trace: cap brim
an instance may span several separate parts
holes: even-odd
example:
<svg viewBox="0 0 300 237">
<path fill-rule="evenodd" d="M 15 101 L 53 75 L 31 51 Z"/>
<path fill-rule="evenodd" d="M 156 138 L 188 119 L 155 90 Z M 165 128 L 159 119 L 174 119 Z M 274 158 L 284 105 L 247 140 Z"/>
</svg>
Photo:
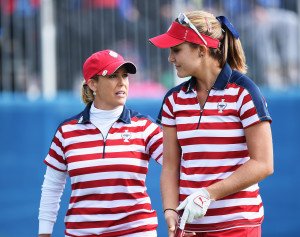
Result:
<svg viewBox="0 0 300 237">
<path fill-rule="evenodd" d="M 137 70 L 136 71 L 136 67 L 132 62 L 128 62 L 120 61 L 111 64 L 104 69 L 108 72 L 106 72 L 105 75 L 103 73 L 104 70 L 100 71 L 97 75 L 101 75 L 104 76 L 113 74 L 115 72 L 121 67 L 124 66 L 127 72 L 131 74 L 135 74 Z"/>
<path fill-rule="evenodd" d="M 160 35 L 149 39 L 150 42 L 157 47 L 162 48 L 168 48 L 176 46 L 183 43 L 184 41 L 182 39 L 178 39 L 171 36 L 166 33 Z"/>
<path fill-rule="evenodd" d="M 136 66 L 131 62 L 124 62 L 126 63 L 121 64 L 115 71 L 121 67 L 124 66 L 126 68 L 127 72 L 131 74 L 135 74 L 137 70 L 136 71 Z"/>
</svg>

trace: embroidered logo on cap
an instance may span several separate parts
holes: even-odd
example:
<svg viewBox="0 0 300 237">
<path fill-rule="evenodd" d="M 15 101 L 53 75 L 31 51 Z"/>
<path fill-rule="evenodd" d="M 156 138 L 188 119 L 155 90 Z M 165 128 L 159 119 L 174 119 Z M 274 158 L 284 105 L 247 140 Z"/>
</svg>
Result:
<svg viewBox="0 0 300 237">
<path fill-rule="evenodd" d="M 105 70 L 102 72 L 102 76 L 105 76 L 107 74 L 107 70 Z"/>
<path fill-rule="evenodd" d="M 110 50 L 109 55 L 115 58 L 119 57 L 118 56 L 118 54 L 116 52 L 112 51 L 111 52 Z"/>
</svg>

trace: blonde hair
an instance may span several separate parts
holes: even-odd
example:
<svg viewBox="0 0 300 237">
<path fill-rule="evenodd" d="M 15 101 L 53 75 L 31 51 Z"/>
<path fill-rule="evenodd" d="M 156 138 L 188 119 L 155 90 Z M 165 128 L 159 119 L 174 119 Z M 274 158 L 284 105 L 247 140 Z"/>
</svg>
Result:
<svg viewBox="0 0 300 237">
<path fill-rule="evenodd" d="M 95 97 L 93 94 L 93 90 L 90 89 L 88 85 L 87 85 L 85 81 L 82 82 L 81 93 L 81 98 L 85 105 L 89 104 L 89 103 L 94 101 Z M 98 76 L 96 76 L 90 79 L 91 80 L 98 80 Z"/>
<path fill-rule="evenodd" d="M 200 33 L 202 33 L 211 37 L 219 40 L 221 44 L 217 49 L 210 48 L 210 55 L 219 61 L 222 68 L 227 61 L 232 69 L 239 71 L 246 74 L 247 70 L 246 60 L 243 48 L 240 40 L 234 38 L 230 32 L 226 28 L 222 28 L 220 23 L 213 14 L 203 11 L 191 11 L 185 13 L 189 20 L 193 23 Z M 221 31 L 224 30 L 225 32 Z"/>
</svg>

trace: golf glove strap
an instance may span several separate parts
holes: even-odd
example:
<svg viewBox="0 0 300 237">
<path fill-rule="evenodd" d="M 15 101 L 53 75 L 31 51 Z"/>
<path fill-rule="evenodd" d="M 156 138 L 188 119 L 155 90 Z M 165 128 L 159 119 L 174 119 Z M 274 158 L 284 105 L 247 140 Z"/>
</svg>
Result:
<svg viewBox="0 0 300 237">
<path fill-rule="evenodd" d="M 210 195 L 206 189 L 202 188 L 190 195 L 176 208 L 177 211 L 185 209 L 181 218 L 181 222 L 191 223 L 195 219 L 203 217 L 206 213 L 209 206 L 212 200 L 210 199 Z"/>
</svg>

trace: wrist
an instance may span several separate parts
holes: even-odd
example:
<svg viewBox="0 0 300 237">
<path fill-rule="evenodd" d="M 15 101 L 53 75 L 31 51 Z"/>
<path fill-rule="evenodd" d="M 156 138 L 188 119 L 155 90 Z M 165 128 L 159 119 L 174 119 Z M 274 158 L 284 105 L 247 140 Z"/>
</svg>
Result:
<svg viewBox="0 0 300 237">
<path fill-rule="evenodd" d="M 212 191 L 211 191 L 209 187 L 205 187 L 207 188 L 202 188 L 205 193 L 206 193 L 208 198 L 212 201 L 215 201 L 215 198 Z"/>
<path fill-rule="evenodd" d="M 50 236 L 53 230 L 54 224 L 54 222 L 52 221 L 40 219 L 39 222 L 39 232 L 40 236 L 42 234 L 46 235 L 47 234 Z"/>
<path fill-rule="evenodd" d="M 164 214 L 167 212 L 173 212 L 177 214 L 178 216 L 178 211 L 176 209 L 170 208 L 165 208 L 164 210 Z"/>
</svg>

